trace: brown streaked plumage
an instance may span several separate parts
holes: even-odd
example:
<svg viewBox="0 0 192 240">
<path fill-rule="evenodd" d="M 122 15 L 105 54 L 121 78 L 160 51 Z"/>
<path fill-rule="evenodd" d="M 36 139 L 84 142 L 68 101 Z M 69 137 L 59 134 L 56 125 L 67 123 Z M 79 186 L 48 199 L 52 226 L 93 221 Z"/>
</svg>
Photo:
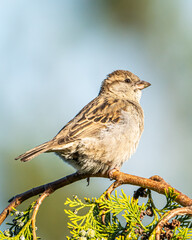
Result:
<svg viewBox="0 0 192 240">
<path fill-rule="evenodd" d="M 73 166 L 80 172 L 91 172 L 89 173 L 105 172 L 115 168 L 120 168 L 124 161 L 128 159 L 135 151 L 140 139 L 144 126 L 144 120 L 143 111 L 139 103 L 141 95 L 141 90 L 151 85 L 148 82 L 142 81 L 135 75 L 129 71 L 117 70 L 108 75 L 106 79 L 102 83 L 100 91 L 98 96 L 84 107 L 72 120 L 65 125 L 53 139 L 43 144 L 36 147 L 17 157 L 15 160 L 28 161 L 44 152 L 54 152 L 58 155 L 65 161 Z"/>
</svg>

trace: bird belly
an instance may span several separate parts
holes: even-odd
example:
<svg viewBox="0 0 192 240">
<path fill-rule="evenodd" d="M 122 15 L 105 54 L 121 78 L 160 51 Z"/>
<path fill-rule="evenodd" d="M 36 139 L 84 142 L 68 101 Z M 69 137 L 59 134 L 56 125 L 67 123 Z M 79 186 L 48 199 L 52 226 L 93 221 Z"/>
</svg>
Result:
<svg viewBox="0 0 192 240">
<path fill-rule="evenodd" d="M 129 119 L 129 122 L 125 122 L 114 125 L 116 126 L 111 125 L 105 130 L 101 131 L 99 138 L 90 137 L 82 139 L 79 145 L 79 152 L 81 164 L 82 164 L 81 169 L 83 171 L 90 171 L 94 173 L 100 171 L 104 172 L 114 168 L 120 168 L 124 162 L 130 158 L 130 157 L 135 151 L 138 145 L 141 135 L 141 131 L 139 126 L 139 122 Z"/>
</svg>

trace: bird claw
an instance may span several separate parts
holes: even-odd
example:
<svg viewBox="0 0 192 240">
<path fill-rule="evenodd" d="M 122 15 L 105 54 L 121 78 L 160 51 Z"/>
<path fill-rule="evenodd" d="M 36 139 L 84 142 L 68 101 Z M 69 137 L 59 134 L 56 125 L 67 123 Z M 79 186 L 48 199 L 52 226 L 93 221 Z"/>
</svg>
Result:
<svg viewBox="0 0 192 240">
<path fill-rule="evenodd" d="M 90 177 L 88 177 L 87 180 L 87 186 L 89 186 L 90 182 Z"/>
<path fill-rule="evenodd" d="M 113 173 L 117 171 L 120 171 L 120 168 L 118 167 L 116 167 L 108 171 L 108 175 L 111 181 L 112 179 L 113 181 Z"/>
</svg>

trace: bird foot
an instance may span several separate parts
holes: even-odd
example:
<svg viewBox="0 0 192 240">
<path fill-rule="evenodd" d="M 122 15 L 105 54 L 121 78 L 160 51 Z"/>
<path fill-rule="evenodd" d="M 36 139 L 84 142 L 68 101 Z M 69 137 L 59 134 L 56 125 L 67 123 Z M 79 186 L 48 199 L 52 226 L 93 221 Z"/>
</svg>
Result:
<svg viewBox="0 0 192 240">
<path fill-rule="evenodd" d="M 112 179 L 113 181 L 113 173 L 117 171 L 120 171 L 120 168 L 118 167 L 114 167 L 116 168 L 111 169 L 108 171 L 108 175 L 111 181 Z"/>
</svg>

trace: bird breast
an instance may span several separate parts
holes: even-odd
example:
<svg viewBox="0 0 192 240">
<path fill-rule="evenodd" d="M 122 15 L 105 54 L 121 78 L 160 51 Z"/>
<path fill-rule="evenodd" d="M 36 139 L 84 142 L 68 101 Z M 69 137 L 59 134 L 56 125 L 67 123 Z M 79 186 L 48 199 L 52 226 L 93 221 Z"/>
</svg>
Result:
<svg viewBox="0 0 192 240">
<path fill-rule="evenodd" d="M 143 129 L 143 112 L 138 112 L 136 108 L 132 112 L 122 111 L 121 119 L 119 123 L 113 124 L 109 124 L 106 129 L 100 131 L 99 139 L 91 137 L 82 139 L 81 142 L 81 149 L 83 149 L 83 153 L 90 159 L 98 160 L 104 163 L 112 165 L 111 167 L 120 167 L 124 161 L 128 160 L 135 151 L 139 142 Z"/>
</svg>

